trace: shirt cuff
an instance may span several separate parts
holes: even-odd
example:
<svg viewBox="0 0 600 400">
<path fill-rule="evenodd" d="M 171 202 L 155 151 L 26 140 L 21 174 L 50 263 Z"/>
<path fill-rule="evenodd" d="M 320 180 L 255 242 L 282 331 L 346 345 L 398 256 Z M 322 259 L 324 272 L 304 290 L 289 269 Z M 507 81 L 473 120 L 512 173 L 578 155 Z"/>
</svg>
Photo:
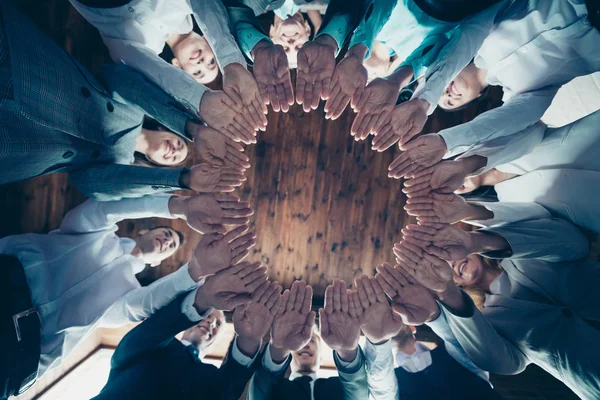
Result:
<svg viewBox="0 0 600 400">
<path fill-rule="evenodd" d="M 362 364 L 363 360 L 363 355 L 359 347 L 357 350 L 357 354 L 354 360 L 350 362 L 345 361 L 340 358 L 336 351 L 333 352 L 336 365 L 341 372 L 348 373 L 353 373 L 359 369 Z"/>
<path fill-rule="evenodd" d="M 469 127 L 464 124 L 454 127 L 442 130 L 438 133 L 445 141 L 448 153 L 456 153 L 456 149 L 460 148 L 462 146 L 471 146 L 477 144 L 477 139 L 475 138 L 471 139 L 472 136 L 470 134 Z M 465 151 L 469 148 L 465 149 Z"/>
<path fill-rule="evenodd" d="M 205 318 L 212 313 L 214 309 L 212 307 L 207 310 L 204 314 L 200 315 L 194 306 L 195 300 L 198 288 L 196 289 L 188 293 L 184 299 L 181 305 L 181 311 L 190 321 L 195 322 L 199 322 Z"/>
<path fill-rule="evenodd" d="M 238 38 L 240 45 L 241 50 L 243 51 L 248 60 L 253 61 L 253 57 L 251 53 L 254 48 L 260 41 L 265 40 L 272 43 L 271 39 L 263 33 L 257 30 L 252 26 L 251 28 L 243 29 L 239 30 Z"/>
<path fill-rule="evenodd" d="M 261 351 L 257 351 L 253 357 L 249 357 L 242 353 L 237 344 L 237 335 L 234 340 L 233 347 L 232 345 L 231 355 L 236 362 L 243 366 L 248 368 L 253 364 L 257 357 L 260 352 Z"/>
<path fill-rule="evenodd" d="M 170 219 L 175 219 L 176 217 L 172 216 L 169 207 L 169 201 L 173 195 L 171 194 L 156 194 L 154 195 L 145 196 L 146 201 L 145 202 L 146 211 L 154 214 L 154 217 Z"/>
<path fill-rule="evenodd" d="M 393 349 L 392 348 L 392 344 L 391 340 L 387 340 L 387 341 L 381 344 L 372 344 L 367 338 L 365 345 L 364 351 L 366 359 L 370 359 L 373 360 L 378 359 L 382 357 L 388 356 L 392 353 Z"/>
<path fill-rule="evenodd" d="M 339 53 L 343 47 L 346 38 L 351 28 L 351 20 L 350 16 L 346 15 L 339 15 L 333 17 L 326 26 L 321 29 L 318 33 L 315 38 L 326 34 L 332 37 L 336 41 L 337 45 L 336 58 Z"/>
<path fill-rule="evenodd" d="M 263 367 L 268 371 L 274 374 L 280 374 L 284 373 L 288 366 L 291 360 L 291 354 L 283 362 L 279 364 L 273 361 L 270 351 L 270 345 L 271 344 L 267 345 L 263 356 L 262 363 Z"/>
<path fill-rule="evenodd" d="M 425 81 L 419 85 L 413 94 L 410 100 L 417 99 L 421 99 L 427 101 L 430 105 L 427 111 L 427 115 L 431 115 L 436 109 L 439 98 L 435 98 L 432 93 L 428 92 L 426 89 L 426 83 Z"/>
</svg>

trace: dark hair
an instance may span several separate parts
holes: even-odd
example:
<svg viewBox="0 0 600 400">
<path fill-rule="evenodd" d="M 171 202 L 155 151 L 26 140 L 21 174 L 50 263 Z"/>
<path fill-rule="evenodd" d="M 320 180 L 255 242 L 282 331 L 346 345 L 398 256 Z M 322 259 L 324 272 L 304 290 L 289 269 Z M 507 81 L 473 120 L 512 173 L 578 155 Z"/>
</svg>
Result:
<svg viewBox="0 0 600 400">
<path fill-rule="evenodd" d="M 174 231 L 178 235 L 180 242 L 180 247 L 184 244 L 185 238 L 183 234 L 179 231 L 171 227 L 167 226 L 157 226 L 150 229 L 148 230 L 151 231 L 159 229 L 166 229 Z"/>
<path fill-rule="evenodd" d="M 490 86 L 486 86 L 485 88 L 481 90 L 480 95 L 476 98 L 456 108 L 450 109 L 446 109 L 442 107 L 440 107 L 443 111 L 448 112 L 457 112 L 465 109 L 470 106 L 478 103 L 486 97 L 486 96 L 489 92 Z"/>
</svg>

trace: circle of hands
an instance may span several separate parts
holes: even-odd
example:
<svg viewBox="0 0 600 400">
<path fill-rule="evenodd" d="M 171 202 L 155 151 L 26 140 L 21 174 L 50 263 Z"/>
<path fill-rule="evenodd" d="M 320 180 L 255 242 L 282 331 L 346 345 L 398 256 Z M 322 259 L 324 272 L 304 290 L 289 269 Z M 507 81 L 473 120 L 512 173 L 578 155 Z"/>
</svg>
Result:
<svg viewBox="0 0 600 400">
<path fill-rule="evenodd" d="M 254 58 L 253 75 L 237 63 L 226 66 L 223 72 L 223 91 L 209 91 L 203 96 L 197 113 L 207 125 L 193 124 L 189 127 L 201 163 L 190 168 L 182 179 L 184 185 L 200 193 L 194 196 L 176 198 L 178 214 L 194 229 L 204 234 L 189 264 L 190 275 L 197 280 L 205 279 L 196 298 L 201 305 L 233 311 L 233 324 L 238 337 L 257 342 L 268 336 L 274 359 L 285 359 L 291 352 L 300 350 L 310 341 L 317 316 L 312 309 L 313 289 L 303 281 L 297 281 L 282 293 L 281 284 L 268 281 L 266 267 L 243 261 L 256 242 L 256 234 L 248 231 L 249 218 L 254 212 L 247 203 L 234 196 L 216 193 L 233 191 L 245 181 L 244 173 L 251 165 L 242 145 L 256 143 L 256 132 L 266 128 L 268 104 L 277 112 L 288 112 L 294 101 L 302 105 L 305 112 L 317 109 L 320 101 L 325 100 L 325 119 L 338 119 L 349 104 L 356 115 L 350 133 L 358 142 L 373 134 L 372 149 L 381 153 L 397 143 L 402 153 L 388 166 L 388 177 L 396 179 L 405 178 L 403 191 L 407 197 L 406 211 L 419 222 L 402 229 L 403 239 L 393 247 L 396 265 L 385 263 L 377 267 L 375 277 L 357 276 L 351 290 L 344 281 L 336 280 L 326 288 L 323 308 L 318 310 L 321 338 L 344 359 L 354 359 L 361 331 L 373 344 L 385 342 L 396 335 L 405 325 L 419 325 L 436 318 L 441 311 L 436 300 L 454 288 L 452 262 L 464 259 L 477 248 L 476 237 L 451 225 L 470 216 L 471 206 L 458 193 L 474 190 L 481 184 L 477 177 L 471 177 L 462 160 L 442 160 L 448 151 L 444 139 L 436 133 L 421 134 L 427 120 L 429 104 L 417 98 L 396 106 L 399 91 L 411 80 L 412 72 L 409 67 L 400 78 L 379 78 L 367 83 L 367 72 L 362 63 L 366 50 L 353 48 L 336 64 L 337 44 L 330 36 L 323 35 L 305 44 L 298 53 L 298 71 L 294 93 L 287 58 L 281 46 L 262 41 L 251 51 Z M 227 225 L 237 227 L 227 232 Z"/>
</svg>

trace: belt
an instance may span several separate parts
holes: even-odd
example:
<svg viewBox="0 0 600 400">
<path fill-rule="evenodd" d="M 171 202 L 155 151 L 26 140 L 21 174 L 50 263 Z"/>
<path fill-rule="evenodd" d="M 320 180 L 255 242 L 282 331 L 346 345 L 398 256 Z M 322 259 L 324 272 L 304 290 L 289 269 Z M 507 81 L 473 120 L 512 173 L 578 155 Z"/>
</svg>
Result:
<svg viewBox="0 0 600 400">
<path fill-rule="evenodd" d="M 39 314 L 32 304 L 29 288 L 22 265 L 16 257 L 4 255 L 0 255 L 0 289 L 3 293 L 3 297 L 9 300 L 0 306 L 0 316 L 3 328 L 2 336 L 6 342 L 1 345 L 7 346 L 4 352 L 8 360 L 12 359 L 12 364 L 3 379 L 8 380 L 8 384 L 3 385 L 16 395 L 21 394 L 31 387 L 36 381 L 40 357 L 41 335 L 41 323 Z"/>
</svg>

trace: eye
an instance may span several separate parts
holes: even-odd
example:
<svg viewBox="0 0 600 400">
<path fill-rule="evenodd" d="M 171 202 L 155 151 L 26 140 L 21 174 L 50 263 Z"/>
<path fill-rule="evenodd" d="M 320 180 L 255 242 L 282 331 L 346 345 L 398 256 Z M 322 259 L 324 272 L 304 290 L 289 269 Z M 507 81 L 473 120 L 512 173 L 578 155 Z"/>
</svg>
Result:
<svg viewBox="0 0 600 400">
<path fill-rule="evenodd" d="M 215 63 L 215 58 L 212 58 L 209 64 L 210 65 L 214 65 Z"/>
</svg>

